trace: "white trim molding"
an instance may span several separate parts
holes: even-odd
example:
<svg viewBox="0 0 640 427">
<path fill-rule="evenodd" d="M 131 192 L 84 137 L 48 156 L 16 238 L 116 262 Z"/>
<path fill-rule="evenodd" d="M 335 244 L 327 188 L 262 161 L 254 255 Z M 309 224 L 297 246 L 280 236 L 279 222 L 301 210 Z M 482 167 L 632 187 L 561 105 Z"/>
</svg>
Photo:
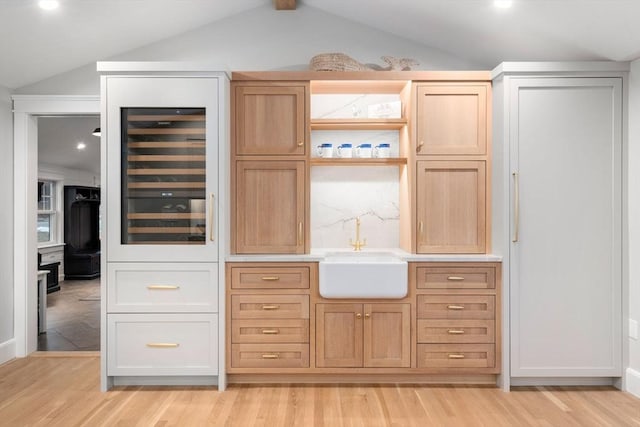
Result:
<svg viewBox="0 0 640 427">
<path fill-rule="evenodd" d="M 36 186 L 38 171 L 37 144 L 37 116 L 48 115 L 100 115 L 100 97 L 96 95 L 78 96 L 50 95 L 13 95 L 14 129 L 14 243 L 14 321 L 15 357 L 24 357 L 37 349 L 37 281 L 37 244 L 36 227 L 31 225 L 36 224 L 37 200 Z"/>
<path fill-rule="evenodd" d="M 15 358 L 16 352 L 15 343 L 15 339 L 10 339 L 10 340 L 0 343 L 0 364 L 4 363 Z"/>
<path fill-rule="evenodd" d="M 626 368 L 626 378 L 625 391 L 630 393 L 639 398 L 640 398 L 640 372 L 631 368 Z"/>
</svg>

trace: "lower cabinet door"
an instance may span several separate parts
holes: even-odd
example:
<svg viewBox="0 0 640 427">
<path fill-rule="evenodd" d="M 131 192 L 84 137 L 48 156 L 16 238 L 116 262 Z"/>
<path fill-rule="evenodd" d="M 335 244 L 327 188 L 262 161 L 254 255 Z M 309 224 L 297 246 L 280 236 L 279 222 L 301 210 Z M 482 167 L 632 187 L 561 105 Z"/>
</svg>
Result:
<svg viewBox="0 0 640 427">
<path fill-rule="evenodd" d="M 410 325 L 410 304 L 394 303 L 378 303 L 374 304 L 364 304 L 364 367 L 410 367 L 411 330 Z"/>
<path fill-rule="evenodd" d="M 350 304 L 344 303 L 326 304 L 316 304 L 316 366 L 321 367 L 363 367 L 363 327 L 362 304 Z"/>
<path fill-rule="evenodd" d="M 107 376 L 155 376 L 168 375 L 177 376 L 200 375 L 218 375 L 218 314 L 109 314 L 107 322 Z"/>
</svg>

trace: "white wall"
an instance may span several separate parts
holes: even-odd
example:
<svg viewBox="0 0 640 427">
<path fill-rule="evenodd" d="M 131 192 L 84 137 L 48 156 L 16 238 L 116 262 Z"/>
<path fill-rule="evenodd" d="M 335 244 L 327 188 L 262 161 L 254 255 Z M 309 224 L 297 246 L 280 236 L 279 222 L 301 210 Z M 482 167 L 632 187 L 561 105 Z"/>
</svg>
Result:
<svg viewBox="0 0 640 427">
<path fill-rule="evenodd" d="M 62 181 L 62 185 L 71 185 L 95 187 L 100 185 L 100 176 L 87 171 L 72 169 L 44 163 L 39 163 L 38 170 L 38 178 L 52 179 L 58 181 Z"/>
<path fill-rule="evenodd" d="M 628 309 L 630 318 L 640 322 L 640 194 L 639 190 L 640 178 L 640 142 L 640 58 L 632 63 L 629 81 L 629 112 L 628 117 L 629 123 L 628 164 L 628 181 L 627 190 L 628 204 L 629 254 L 628 261 L 629 269 L 629 290 Z M 628 337 L 629 343 L 629 369 L 627 373 L 627 386 L 628 390 L 640 397 L 640 341 Z"/>
<path fill-rule="evenodd" d="M 382 64 L 381 55 L 415 58 L 421 64 L 414 69 L 426 70 L 459 69 L 475 69 L 478 65 L 438 50 L 301 4 L 297 10 L 289 12 L 275 11 L 270 4 L 238 14 L 166 40 L 110 58 L 96 58 L 96 60 L 163 61 L 196 61 L 220 64 L 231 70 L 306 70 L 311 59 L 315 54 L 331 52 L 344 52 L 360 62 Z M 94 63 L 16 90 L 21 94 L 99 94 L 98 77 Z"/>
<path fill-rule="evenodd" d="M 14 315 L 13 270 L 13 209 L 11 209 L 13 197 L 13 130 L 12 107 L 9 90 L 0 85 L 0 153 L 0 183 L 0 198 L 4 203 L 4 208 L 0 210 L 0 258 L 0 273 L 3 277 L 0 281 L 0 363 L 5 361 L 4 353 L 7 349 L 7 342 L 14 337 L 14 326 L 13 319 Z M 14 354 L 13 348 L 7 354 Z"/>
</svg>

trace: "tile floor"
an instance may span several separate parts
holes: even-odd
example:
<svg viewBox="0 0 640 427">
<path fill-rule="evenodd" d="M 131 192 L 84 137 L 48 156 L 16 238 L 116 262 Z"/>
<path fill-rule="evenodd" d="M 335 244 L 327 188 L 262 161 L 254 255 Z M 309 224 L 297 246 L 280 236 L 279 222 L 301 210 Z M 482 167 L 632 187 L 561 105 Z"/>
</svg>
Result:
<svg viewBox="0 0 640 427">
<path fill-rule="evenodd" d="M 40 334 L 38 338 L 38 351 L 97 351 L 100 347 L 100 278 L 91 280 L 71 280 L 61 281 L 61 290 L 47 295 L 47 326 L 46 333 Z"/>
</svg>

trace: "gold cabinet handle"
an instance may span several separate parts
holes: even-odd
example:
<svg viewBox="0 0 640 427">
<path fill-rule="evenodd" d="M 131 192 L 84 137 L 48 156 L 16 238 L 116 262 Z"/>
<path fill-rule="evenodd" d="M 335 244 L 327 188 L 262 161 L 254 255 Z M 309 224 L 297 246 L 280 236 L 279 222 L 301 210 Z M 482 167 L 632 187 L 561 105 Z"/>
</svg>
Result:
<svg viewBox="0 0 640 427">
<path fill-rule="evenodd" d="M 417 150 L 418 152 L 421 151 L 422 148 L 424 144 L 424 141 L 420 141 L 417 147 Z"/>
<path fill-rule="evenodd" d="M 262 332 L 262 334 L 268 335 L 272 335 L 279 334 L 279 330 L 277 329 L 263 329 Z"/>
<path fill-rule="evenodd" d="M 464 310 L 464 306 L 456 305 L 449 305 L 448 304 L 447 309 L 452 310 Z"/>
<path fill-rule="evenodd" d="M 301 147 L 304 146 L 304 141 L 299 141 L 297 145 L 299 146 L 297 147 Z"/>
<path fill-rule="evenodd" d="M 419 221 L 418 226 L 418 231 L 419 235 L 418 240 L 419 243 L 423 241 L 424 224 L 423 221 Z"/>
<path fill-rule="evenodd" d="M 263 276 L 261 279 L 261 280 L 266 281 L 276 281 L 280 280 L 279 276 Z"/>
<path fill-rule="evenodd" d="M 209 207 L 210 215 L 210 239 L 212 242 L 215 241 L 215 234 L 214 217 L 215 195 L 212 193 L 210 193 L 210 203 Z"/>
<path fill-rule="evenodd" d="M 366 313 L 365 316 L 366 319 L 369 319 L 371 315 L 368 313 Z"/>
<path fill-rule="evenodd" d="M 262 358 L 265 359 L 279 359 L 279 354 L 262 354 Z"/>
<path fill-rule="evenodd" d="M 302 245 L 303 243 L 303 222 L 299 222 L 298 227 L 298 245 Z"/>
<path fill-rule="evenodd" d="M 464 281 L 465 279 L 464 277 L 454 276 L 448 276 L 447 279 L 449 281 Z"/>
<path fill-rule="evenodd" d="M 448 358 L 451 359 L 464 359 L 465 357 L 465 355 L 463 354 L 448 354 Z"/>
<path fill-rule="evenodd" d="M 147 347 L 156 348 L 175 348 L 179 347 L 179 344 L 177 343 L 154 342 L 153 342 L 151 343 L 147 343 L 146 345 Z"/>
<path fill-rule="evenodd" d="M 275 310 L 279 309 L 279 305 L 262 305 L 262 310 Z"/>
<path fill-rule="evenodd" d="M 456 335 L 457 334 L 463 334 L 466 332 L 463 330 L 447 330 L 448 334 Z"/>
<path fill-rule="evenodd" d="M 515 243 L 519 241 L 519 197 L 520 199 L 519 192 L 519 175 L 516 171 L 512 173 L 514 184 L 514 233 L 512 241 Z"/>
<path fill-rule="evenodd" d="M 152 290 L 176 290 L 180 289 L 180 286 L 176 285 L 149 285 L 148 284 L 147 289 Z"/>
<path fill-rule="evenodd" d="M 357 319 L 361 319 L 362 317 L 361 313 L 356 313 L 356 317 Z"/>
</svg>

